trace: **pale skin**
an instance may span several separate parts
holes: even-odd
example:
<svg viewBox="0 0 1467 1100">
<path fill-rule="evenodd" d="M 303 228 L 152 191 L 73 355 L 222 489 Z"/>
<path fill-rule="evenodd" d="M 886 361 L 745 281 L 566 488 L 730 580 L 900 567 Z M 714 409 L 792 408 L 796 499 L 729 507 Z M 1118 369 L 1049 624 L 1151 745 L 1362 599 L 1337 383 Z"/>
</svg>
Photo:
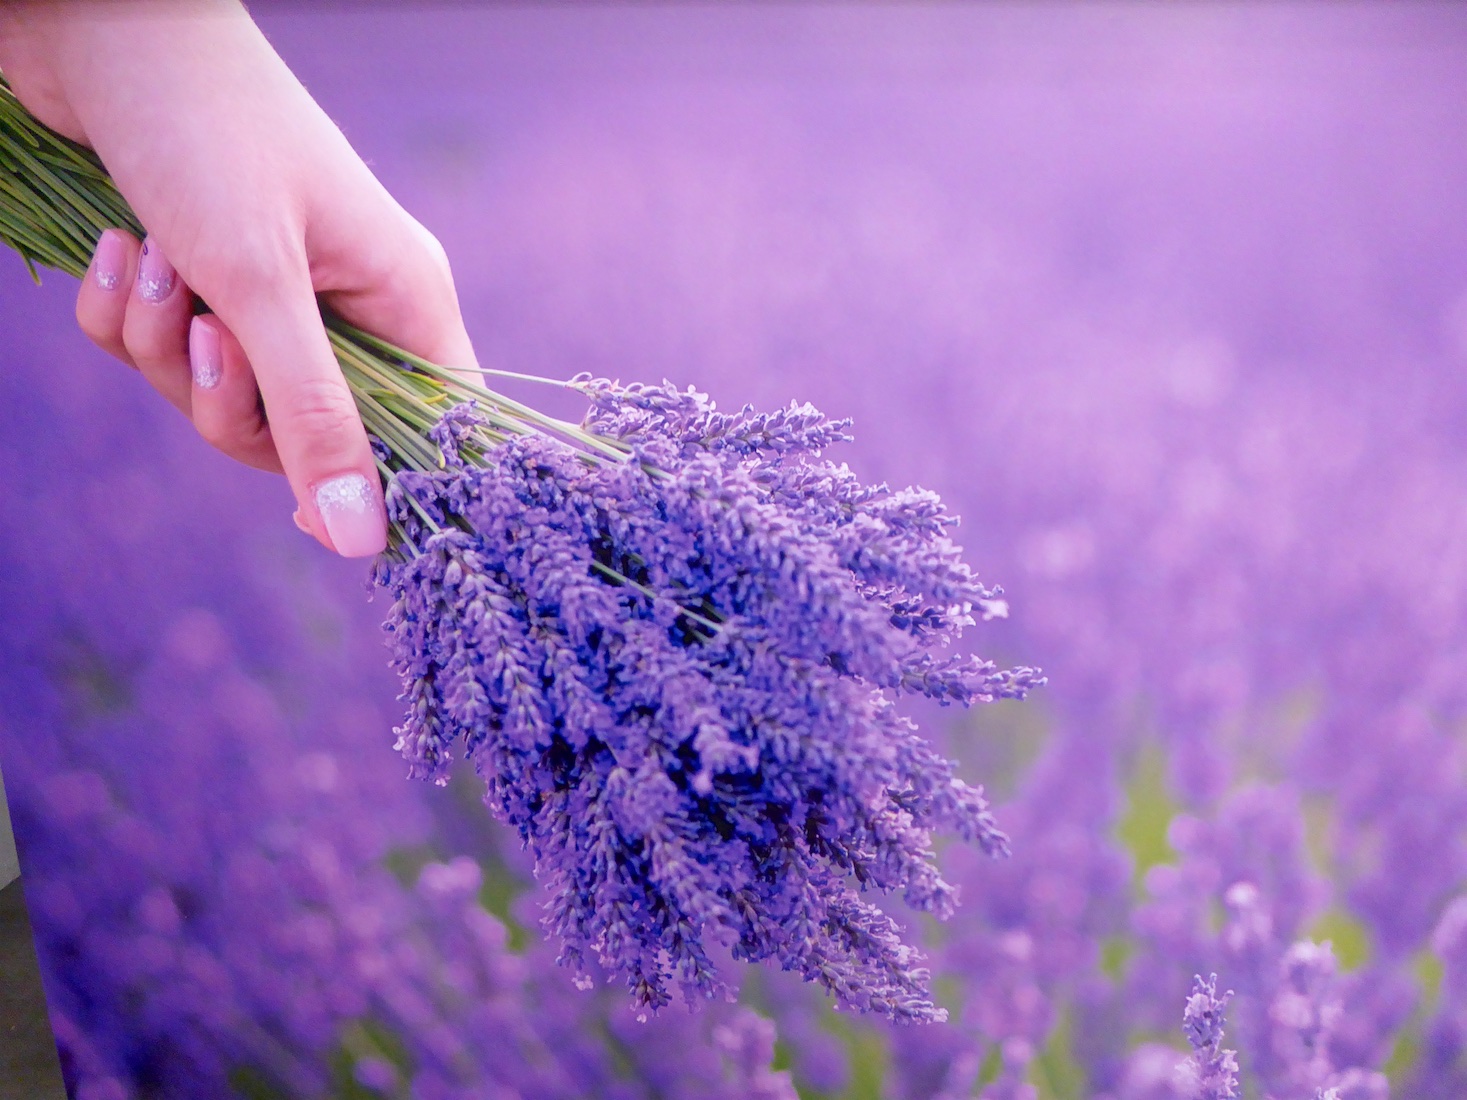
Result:
<svg viewBox="0 0 1467 1100">
<path fill-rule="evenodd" d="M 386 528 L 378 477 L 364 429 L 326 338 L 317 304 L 427 359 L 468 371 L 477 367 L 443 248 L 386 191 L 274 51 L 237 0 L 41 0 L 0 0 L 0 66 L 24 105 L 52 128 L 95 149 L 149 232 L 145 243 L 118 229 L 103 235 L 78 295 L 76 313 L 81 329 L 98 345 L 132 367 L 191 420 L 206 441 L 245 464 L 286 474 L 298 504 L 296 523 L 328 548 L 353 558 L 375 554 L 385 546 Z M 194 295 L 206 302 L 212 315 L 193 316 Z"/>
</svg>

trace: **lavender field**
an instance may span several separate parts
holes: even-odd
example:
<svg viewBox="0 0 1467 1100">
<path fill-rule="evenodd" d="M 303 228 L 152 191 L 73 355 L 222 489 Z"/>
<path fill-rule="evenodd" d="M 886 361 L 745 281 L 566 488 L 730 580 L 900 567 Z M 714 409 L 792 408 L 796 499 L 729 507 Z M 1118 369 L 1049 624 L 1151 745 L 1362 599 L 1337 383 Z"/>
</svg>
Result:
<svg viewBox="0 0 1467 1100">
<path fill-rule="evenodd" d="M 489 818 L 472 775 L 443 787 L 407 780 L 391 734 L 400 714 L 363 563 L 337 561 L 294 530 L 287 487 L 217 456 L 133 374 L 89 347 L 72 322 L 73 283 L 0 257 L 0 446 L 4 464 L 0 752 L 56 1034 L 76 1098 L 838 1098 L 1432 1100 L 1467 1094 L 1467 9 L 1447 5 L 913 6 L 257 6 L 265 30 L 388 186 L 446 244 L 481 360 L 513 371 L 694 384 L 728 407 L 807 401 L 854 424 L 855 441 L 831 450 L 864 478 L 933 489 L 965 520 L 957 535 L 985 582 L 1003 584 L 1011 614 L 971 631 L 973 647 L 1005 664 L 1042 666 L 1050 682 L 1026 701 L 911 713 L 989 796 L 1014 851 L 1002 861 L 955 842 L 940 857 L 962 900 L 943 925 L 892 906 L 924 946 L 947 1023 L 896 1027 L 831 1009 L 822 991 L 770 968 L 745 968 L 738 1003 L 669 1007 L 643 1023 L 617 984 L 579 989 L 538 926 L 543 896 L 512 833 Z M 1215 974 L 1240 1080 L 1187 1054 L 1193 976 Z"/>
</svg>

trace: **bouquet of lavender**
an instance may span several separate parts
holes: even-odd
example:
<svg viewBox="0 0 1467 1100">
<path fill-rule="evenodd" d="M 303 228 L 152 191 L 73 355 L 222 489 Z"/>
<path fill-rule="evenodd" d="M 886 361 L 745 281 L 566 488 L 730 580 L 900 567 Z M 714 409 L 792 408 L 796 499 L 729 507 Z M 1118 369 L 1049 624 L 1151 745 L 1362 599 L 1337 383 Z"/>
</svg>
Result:
<svg viewBox="0 0 1467 1100">
<path fill-rule="evenodd" d="M 995 855 L 1007 849 L 980 790 L 961 781 L 895 706 L 903 694 L 965 704 L 1024 695 L 1039 675 L 951 651 L 964 626 L 1005 613 L 1001 592 L 978 583 L 947 534 L 955 522 L 932 493 L 867 485 L 820 455 L 848 429 L 803 405 L 760 416 L 749 408 L 728 416 L 695 391 L 578 378 L 566 383 L 591 402 L 582 425 L 557 420 L 327 317 L 331 339 L 375 446 L 393 528 L 373 576 L 393 597 L 386 624 L 409 711 L 396 742 L 414 774 L 443 782 L 455 757 L 471 761 L 487 783 L 490 808 L 523 839 L 550 894 L 545 924 L 563 940 L 562 959 L 588 984 L 591 958 L 625 979 L 637 1003 L 658 1008 L 679 988 L 686 996 L 726 994 L 724 960 L 772 960 L 827 988 L 841 1005 L 907 1020 L 939 1019 L 918 954 L 865 892 L 900 893 L 910 907 L 945 918 L 956 895 L 934 866 L 931 832 L 944 827 Z M 0 82 L 0 236 L 27 259 L 81 274 L 102 228 L 142 229 L 93 156 L 32 120 Z"/>
</svg>

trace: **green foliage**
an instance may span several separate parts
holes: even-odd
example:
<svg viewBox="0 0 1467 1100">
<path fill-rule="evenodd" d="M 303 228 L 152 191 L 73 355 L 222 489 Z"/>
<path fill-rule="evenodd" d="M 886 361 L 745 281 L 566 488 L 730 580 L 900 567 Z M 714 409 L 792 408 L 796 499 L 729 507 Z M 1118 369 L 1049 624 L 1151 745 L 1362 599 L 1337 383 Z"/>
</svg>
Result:
<svg viewBox="0 0 1467 1100">
<path fill-rule="evenodd" d="M 1444 974 L 1444 967 L 1440 958 L 1429 948 L 1424 948 L 1413 958 L 1412 969 L 1422 990 L 1422 1003 L 1426 1008 L 1434 1007 L 1439 996 Z"/>
<path fill-rule="evenodd" d="M 1176 855 L 1167 838 L 1168 827 L 1180 808 L 1167 791 L 1165 755 L 1159 746 L 1150 745 L 1139 754 L 1132 773 L 1125 784 L 1125 808 L 1117 823 L 1115 836 L 1133 857 L 1135 868 L 1135 889 L 1140 893 L 1146 871 L 1154 866 L 1175 861 Z"/>
<path fill-rule="evenodd" d="M 525 886 L 497 858 L 492 860 L 480 859 L 484 875 L 479 895 L 479 903 L 506 927 L 508 949 L 517 953 L 524 951 L 530 942 L 530 934 L 512 913 L 513 902 L 524 892 Z"/>
<path fill-rule="evenodd" d="M 1128 938 L 1118 935 L 1112 935 L 1102 940 L 1100 946 L 1100 967 L 1103 973 L 1113 980 L 1119 980 L 1125 974 L 1126 968 L 1135 951 L 1135 944 Z"/>
<path fill-rule="evenodd" d="M 1321 874 L 1332 877 L 1334 862 L 1334 831 L 1336 823 L 1332 800 L 1321 796 L 1305 796 L 1302 806 L 1305 846 L 1312 864 Z"/>
<path fill-rule="evenodd" d="M 349 1025 L 344 1031 L 340 1045 L 330 1058 L 331 1082 L 329 1095 L 335 1100 L 379 1100 L 383 1095 L 400 1096 L 406 1100 L 405 1085 L 389 1095 L 364 1086 L 357 1080 L 355 1069 L 358 1063 L 367 1058 L 380 1058 L 392 1064 L 397 1070 L 401 1081 L 411 1080 L 412 1067 L 406 1046 L 395 1033 L 374 1021 L 364 1020 Z"/>
<path fill-rule="evenodd" d="M 1086 1077 L 1072 1051 L 1073 1027 L 1070 1010 L 1066 1008 L 1061 1010 L 1044 1047 L 1031 1065 L 1030 1081 L 1036 1088 L 1039 1100 L 1083 1100 L 1086 1094 Z"/>
<path fill-rule="evenodd" d="M 260 1071 L 250 1066 L 238 1066 L 231 1070 L 228 1076 L 228 1083 L 231 1090 L 241 1100 L 290 1100 L 286 1093 Z"/>
<path fill-rule="evenodd" d="M 890 1054 L 885 1037 L 867 1025 L 855 1023 L 851 1018 L 835 1013 L 832 1009 L 821 1023 L 845 1041 L 851 1074 L 849 1086 L 841 1096 L 841 1100 L 884 1100 L 886 1092 L 884 1087 L 890 1062 Z"/>
<path fill-rule="evenodd" d="M 1372 954 L 1372 945 L 1369 930 L 1361 921 L 1339 906 L 1334 906 L 1324 912 L 1313 924 L 1307 932 L 1308 938 L 1321 943 L 1327 940 L 1331 943 L 1335 957 L 1342 971 L 1356 970 L 1368 962 Z"/>
<path fill-rule="evenodd" d="M 1036 695 L 1024 701 L 999 701 L 990 706 L 966 712 L 951 722 L 948 749 L 958 763 L 960 775 L 971 782 L 980 783 L 994 802 L 1001 803 L 1015 795 L 1048 739 L 1052 720 L 1044 711 L 1042 698 Z"/>
<path fill-rule="evenodd" d="M 962 985 L 954 975 L 940 975 L 933 980 L 933 995 L 935 1002 L 948 1011 L 950 1019 L 957 1019 L 961 1014 L 964 1001 Z"/>
<path fill-rule="evenodd" d="M 976 1083 L 979 1092 L 997 1080 L 1002 1068 L 1001 1050 L 997 1044 L 992 1044 L 988 1048 L 981 1063 Z"/>
<path fill-rule="evenodd" d="M 409 889 L 415 885 L 424 867 L 440 858 L 439 854 L 432 846 L 424 844 L 395 848 L 387 852 L 383 860 L 384 865 L 403 887 Z"/>
<path fill-rule="evenodd" d="M 1411 1017 L 1398 1033 L 1389 1056 L 1382 1068 L 1393 1084 L 1393 1089 L 1400 1086 L 1410 1075 L 1422 1053 L 1424 1027 L 1438 1000 L 1444 974 L 1441 960 L 1428 948 L 1422 948 L 1411 961 L 1411 970 L 1421 989 L 1421 995 Z"/>
<path fill-rule="evenodd" d="M 870 1025 L 836 1012 L 827 1005 L 821 1008 L 819 1018 L 820 1027 L 841 1039 L 846 1051 L 846 1062 L 850 1075 L 845 1089 L 833 1093 L 812 1088 L 795 1076 L 796 1089 L 802 1100 L 883 1100 L 888 1094 L 886 1083 L 891 1059 L 886 1037 Z M 760 981 L 756 978 L 745 983 L 742 1001 L 759 1011 L 769 1013 Z M 793 1052 L 782 1039 L 776 1039 L 773 1069 L 787 1070 L 793 1067 Z"/>
<path fill-rule="evenodd" d="M 1381 1069 L 1394 1085 L 1403 1081 L 1420 1058 L 1422 1043 L 1419 1024 L 1413 1023 L 1402 1028 L 1397 1035 L 1390 1055 Z"/>
</svg>

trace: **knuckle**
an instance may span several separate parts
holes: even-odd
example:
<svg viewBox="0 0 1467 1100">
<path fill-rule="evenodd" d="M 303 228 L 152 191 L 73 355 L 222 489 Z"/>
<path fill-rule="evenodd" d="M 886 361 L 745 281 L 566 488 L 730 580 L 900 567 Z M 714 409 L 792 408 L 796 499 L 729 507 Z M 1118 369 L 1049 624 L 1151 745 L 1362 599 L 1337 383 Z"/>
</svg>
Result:
<svg viewBox="0 0 1467 1100">
<path fill-rule="evenodd" d="M 361 429 L 355 405 L 344 383 L 330 378 L 297 380 L 285 398 L 284 407 L 272 410 L 271 415 L 276 428 L 288 430 L 311 451 L 324 451 L 334 454 L 356 444 L 356 435 Z"/>
<path fill-rule="evenodd" d="M 453 284 L 452 272 L 447 252 L 439 238 L 415 219 L 410 219 L 410 230 L 423 258 L 421 270 L 429 277 L 440 284 L 438 289 L 451 291 Z"/>
<path fill-rule="evenodd" d="M 447 251 L 437 237 L 427 230 L 422 230 L 424 246 L 431 270 L 447 284 L 452 285 L 452 273 Z"/>
<path fill-rule="evenodd" d="M 306 270 L 304 243 L 301 234 L 288 226 L 276 225 L 259 229 L 230 243 L 227 248 L 205 249 L 204 254 L 218 256 L 218 262 L 206 265 L 197 277 L 207 288 L 202 294 L 213 304 L 239 304 L 275 299 L 288 279 Z"/>
<path fill-rule="evenodd" d="M 181 356 L 185 347 L 185 337 L 176 325 L 171 326 L 158 323 L 160 319 L 139 315 L 137 310 L 129 309 L 122 327 L 122 343 L 126 351 L 135 361 L 150 363 Z"/>
</svg>

